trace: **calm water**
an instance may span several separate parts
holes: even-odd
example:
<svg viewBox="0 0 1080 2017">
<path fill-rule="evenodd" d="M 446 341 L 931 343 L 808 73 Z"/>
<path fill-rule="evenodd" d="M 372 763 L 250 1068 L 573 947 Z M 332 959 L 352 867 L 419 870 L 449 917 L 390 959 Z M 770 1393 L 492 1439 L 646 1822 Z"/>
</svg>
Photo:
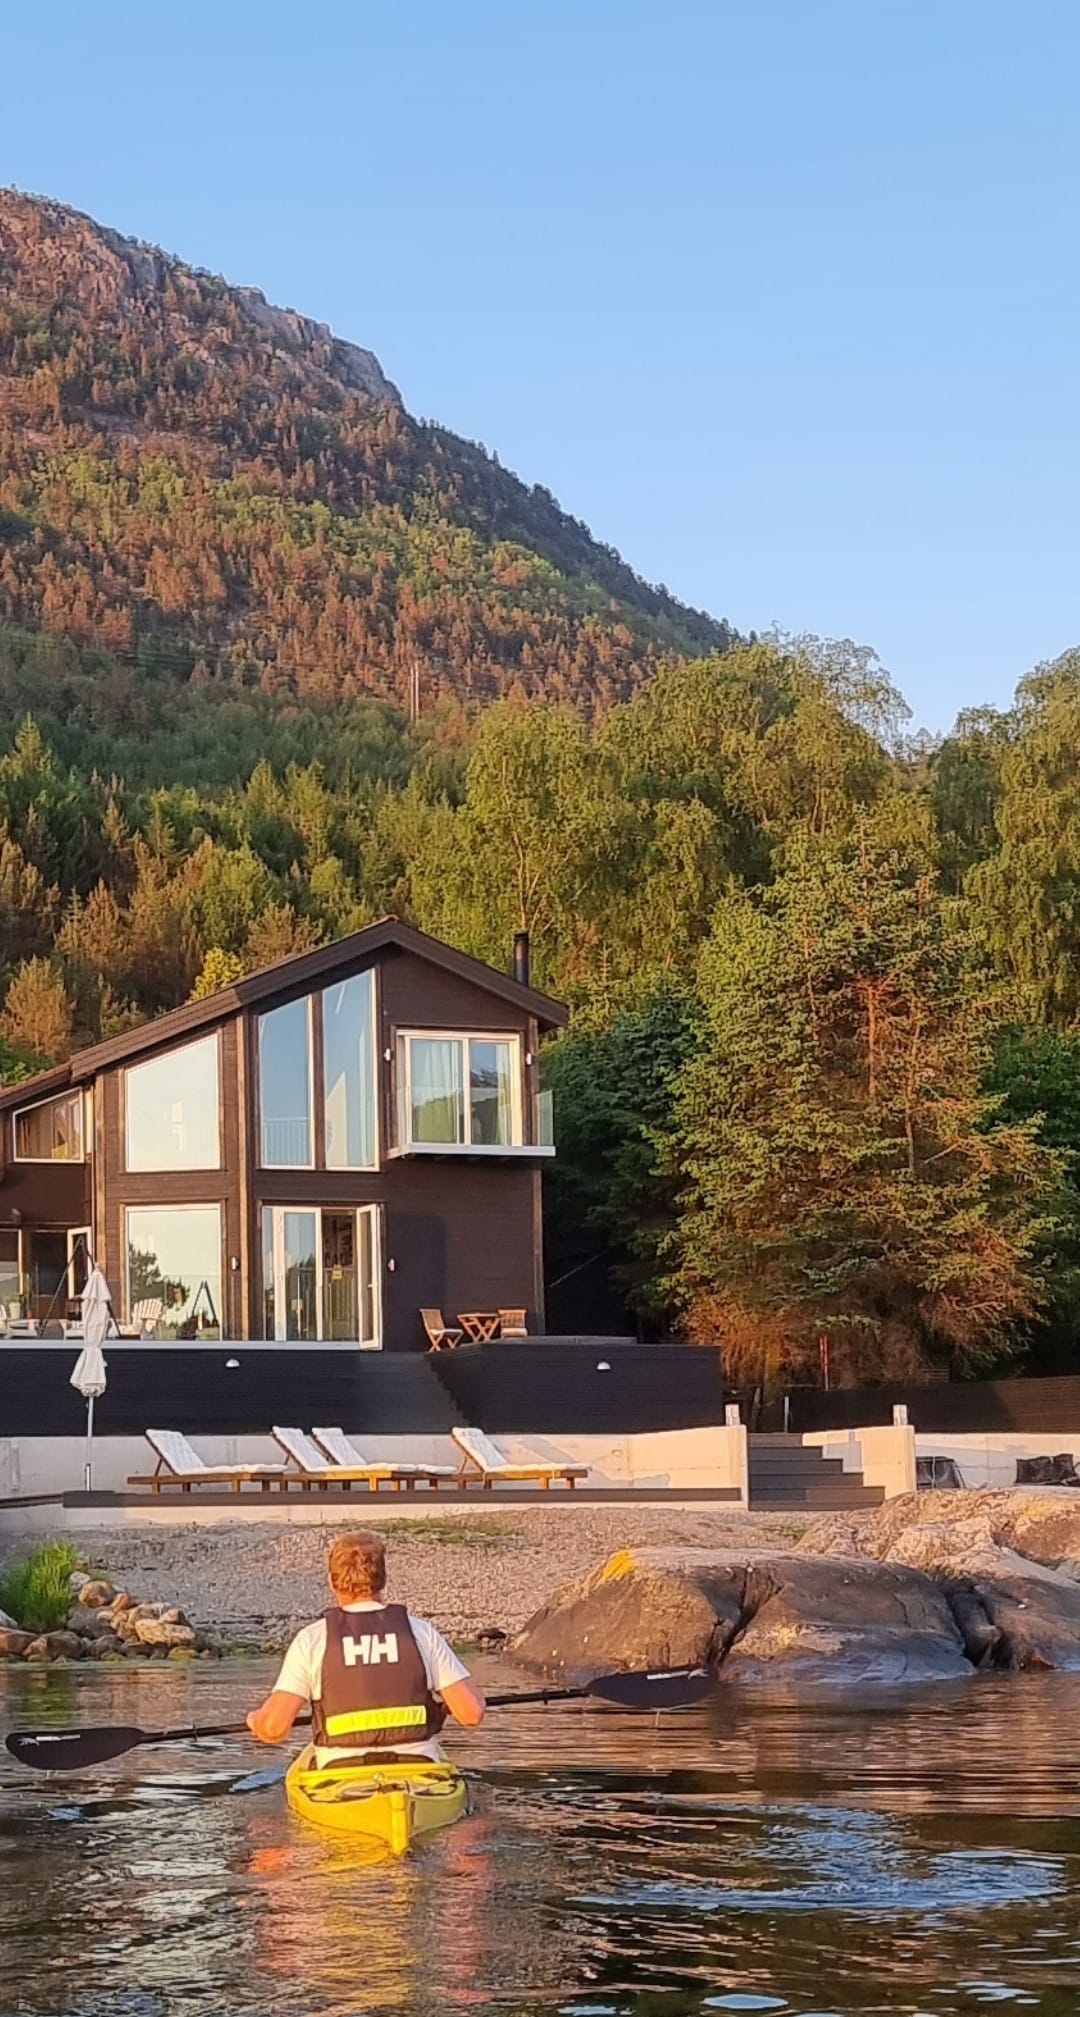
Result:
<svg viewBox="0 0 1080 2017">
<path fill-rule="evenodd" d="M 1075 2017 L 1080 2013 L 1080 1676 L 995 1679 L 903 1694 L 794 1700 L 724 1691 L 713 1707 L 654 1722 L 596 1710 L 496 1711 L 481 1732 L 455 1740 L 455 1755 L 477 1773 L 474 1816 L 400 1865 L 369 1862 L 354 1848 L 328 1842 L 288 1816 L 279 1784 L 237 1784 L 271 1758 L 248 1744 L 138 1752 L 82 1780 L 41 1778 L 0 1764 L 0 2011 L 44 2017 L 349 2017 L 358 2012 L 562 2013 L 562 2017 L 670 2017 L 702 2011 L 833 2017 L 882 2012 L 949 2017 L 992 2011 Z M 56 1722 L 225 1720 L 242 1714 L 271 1670 L 248 1662 L 228 1669 L 6 1673 L 0 1679 L 0 1727 Z"/>
</svg>

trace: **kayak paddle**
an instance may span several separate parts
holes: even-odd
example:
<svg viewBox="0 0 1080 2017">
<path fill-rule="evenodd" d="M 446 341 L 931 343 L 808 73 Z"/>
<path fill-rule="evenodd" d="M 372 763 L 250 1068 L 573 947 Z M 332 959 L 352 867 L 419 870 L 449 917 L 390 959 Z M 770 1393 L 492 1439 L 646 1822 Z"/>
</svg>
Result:
<svg viewBox="0 0 1080 2017">
<path fill-rule="evenodd" d="M 96 1726 L 76 1731 L 42 1730 L 9 1733 L 5 1740 L 6 1750 L 22 1765 L 49 1771 L 73 1771 L 100 1765 L 138 1747 L 248 1734 L 246 1723 L 211 1726 L 187 1726 L 148 1732 L 134 1726 Z M 488 1697 L 489 1709 L 590 1698 L 626 1709 L 661 1711 L 694 1706 L 715 1689 L 713 1674 L 702 1668 L 679 1668 L 644 1672 L 610 1673 L 576 1688 L 547 1689 Z"/>
</svg>

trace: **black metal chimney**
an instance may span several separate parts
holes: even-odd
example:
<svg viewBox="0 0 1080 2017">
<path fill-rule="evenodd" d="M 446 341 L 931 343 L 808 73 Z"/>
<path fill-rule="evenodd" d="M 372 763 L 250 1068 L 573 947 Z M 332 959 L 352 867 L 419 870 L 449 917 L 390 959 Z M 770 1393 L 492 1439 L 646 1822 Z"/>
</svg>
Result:
<svg viewBox="0 0 1080 2017">
<path fill-rule="evenodd" d="M 527 931 L 519 931 L 514 937 L 513 960 L 513 978 L 520 984 L 526 987 L 530 985 L 530 954 L 529 935 Z"/>
</svg>

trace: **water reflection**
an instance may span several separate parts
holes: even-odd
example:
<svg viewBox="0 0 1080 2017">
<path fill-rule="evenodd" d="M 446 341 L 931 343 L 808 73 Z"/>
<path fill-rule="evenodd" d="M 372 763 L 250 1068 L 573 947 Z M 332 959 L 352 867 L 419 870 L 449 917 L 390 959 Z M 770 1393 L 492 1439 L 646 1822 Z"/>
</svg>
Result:
<svg viewBox="0 0 1080 2017">
<path fill-rule="evenodd" d="M 562 2017 L 663 2017 L 708 2011 L 779 2011 L 794 2017 L 962 2017 L 992 2008 L 1073 2017 L 1080 2011 L 1080 1715 L 1080 1678 L 1030 1676 L 862 1699 L 724 1691 L 711 1707 L 657 1724 L 607 1712 L 510 1711 L 457 1741 L 456 1754 L 478 1774 L 474 1815 L 399 1865 L 308 1830 L 287 1814 L 279 1782 L 247 1745 L 137 1753 L 83 1781 L 34 1779 L 6 1759 L 0 1773 L 0 2013 L 31 2017 L 351 2017 L 360 2012 L 562 2013 Z M 264 1678 L 251 1664 L 230 1670 L 18 1672 L 0 1677 L 0 1723 L 225 1720 L 238 1715 Z"/>
</svg>

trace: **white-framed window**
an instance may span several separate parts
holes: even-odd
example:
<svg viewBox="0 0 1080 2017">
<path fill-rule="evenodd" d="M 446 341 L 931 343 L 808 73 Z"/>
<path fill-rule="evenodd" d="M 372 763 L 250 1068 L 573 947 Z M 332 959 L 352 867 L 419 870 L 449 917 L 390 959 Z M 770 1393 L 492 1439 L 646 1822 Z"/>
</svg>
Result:
<svg viewBox="0 0 1080 2017">
<path fill-rule="evenodd" d="M 374 970 L 369 969 L 324 989 L 320 996 L 321 1016 L 323 1089 L 323 1137 L 326 1168 L 331 1169 L 371 1169 L 377 1167 L 377 1075 L 375 984 Z"/>
<path fill-rule="evenodd" d="M 398 1033 L 398 1057 L 402 1148 L 484 1150 L 523 1146 L 521 1038 L 515 1033 L 457 1032 L 410 1030 Z"/>
<path fill-rule="evenodd" d="M 14 1156 L 17 1161 L 82 1161 L 84 1156 L 85 1116 L 82 1089 L 69 1092 L 16 1111 L 14 1115 Z"/>
<path fill-rule="evenodd" d="M 342 1342 L 376 1350 L 381 1344 L 380 1242 L 379 1206 L 262 1206 L 262 1329 L 265 1339 L 286 1342 Z"/>
<path fill-rule="evenodd" d="M 312 997 L 306 996 L 258 1017 L 258 1068 L 260 1127 L 260 1163 L 263 1168 L 314 1168 Z"/>
<path fill-rule="evenodd" d="M 202 1204 L 129 1206 L 125 1213 L 128 1319 L 138 1305 L 161 1303 L 160 1315 L 154 1319 L 154 1334 L 157 1339 L 214 1338 L 223 1335 L 222 1209 L 219 1203 Z"/>
<path fill-rule="evenodd" d="M 219 1092 L 219 1037 L 215 1034 L 171 1049 L 146 1062 L 128 1067 L 124 1074 L 126 1169 L 130 1172 L 157 1173 L 176 1170 L 213 1170 L 221 1168 Z"/>
<path fill-rule="evenodd" d="M 262 1168 L 361 1170 L 378 1168 L 378 1083 L 375 973 L 370 968 L 259 1016 L 257 1026 L 259 1106 L 259 1160 Z"/>
</svg>

